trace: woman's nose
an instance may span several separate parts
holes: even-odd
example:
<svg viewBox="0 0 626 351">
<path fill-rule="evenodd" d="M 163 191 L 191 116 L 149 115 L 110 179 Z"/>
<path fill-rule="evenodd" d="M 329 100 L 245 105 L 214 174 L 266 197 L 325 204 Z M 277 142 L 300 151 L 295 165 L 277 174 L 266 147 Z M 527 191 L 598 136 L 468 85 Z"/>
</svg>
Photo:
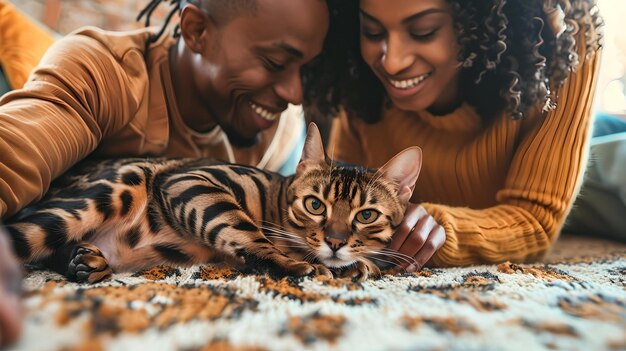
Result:
<svg viewBox="0 0 626 351">
<path fill-rule="evenodd" d="M 382 65 L 386 72 L 390 76 L 395 76 L 401 73 L 410 67 L 411 67 L 414 61 L 414 56 L 410 52 L 407 45 L 398 38 L 394 36 L 390 35 L 388 39 L 383 44 L 383 54 L 381 60 Z"/>
</svg>

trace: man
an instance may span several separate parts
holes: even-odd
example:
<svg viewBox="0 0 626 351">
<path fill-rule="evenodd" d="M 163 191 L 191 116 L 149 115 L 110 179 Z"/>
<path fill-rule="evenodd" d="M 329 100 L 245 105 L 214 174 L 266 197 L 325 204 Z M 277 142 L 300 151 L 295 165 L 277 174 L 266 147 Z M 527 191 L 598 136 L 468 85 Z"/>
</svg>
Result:
<svg viewBox="0 0 626 351">
<path fill-rule="evenodd" d="M 286 116 L 278 118 L 290 104 L 297 105 L 302 102 L 301 68 L 321 52 L 328 25 L 328 9 L 325 0 L 195 0 L 177 4 L 180 11 L 180 37 L 164 36 L 153 42 L 154 32 L 143 30 L 126 33 L 112 33 L 93 28 L 83 29 L 57 42 L 49 49 L 23 89 L 10 92 L 0 100 L 0 218 L 7 218 L 29 203 L 40 199 L 47 190 L 51 181 L 77 162 L 92 153 L 109 157 L 150 155 L 204 157 L 212 157 L 274 169 L 278 168 L 300 133 L 287 127 Z M 3 298 L 0 302 L 0 322 L 15 320 L 2 310 L 10 304 Z M 148 7 L 158 6 L 161 0 L 154 0 Z M 8 263 L 0 263 L 0 268 L 8 267 Z"/>
</svg>

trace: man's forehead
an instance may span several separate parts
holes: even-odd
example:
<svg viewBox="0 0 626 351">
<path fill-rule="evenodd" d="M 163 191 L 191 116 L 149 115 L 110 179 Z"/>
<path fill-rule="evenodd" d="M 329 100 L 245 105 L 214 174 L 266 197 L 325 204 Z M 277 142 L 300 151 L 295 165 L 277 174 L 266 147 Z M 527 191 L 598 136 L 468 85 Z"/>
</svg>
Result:
<svg viewBox="0 0 626 351">
<path fill-rule="evenodd" d="M 327 30 L 327 21 L 328 15 L 325 1 L 315 0 L 257 0 L 257 11 L 255 16 L 243 16 L 234 20 L 234 24 L 238 22 L 238 27 L 249 38 L 255 41 L 258 45 L 267 50 L 282 51 L 297 58 L 302 58 L 308 54 L 306 49 L 310 47 L 310 43 L 322 42 Z"/>
</svg>

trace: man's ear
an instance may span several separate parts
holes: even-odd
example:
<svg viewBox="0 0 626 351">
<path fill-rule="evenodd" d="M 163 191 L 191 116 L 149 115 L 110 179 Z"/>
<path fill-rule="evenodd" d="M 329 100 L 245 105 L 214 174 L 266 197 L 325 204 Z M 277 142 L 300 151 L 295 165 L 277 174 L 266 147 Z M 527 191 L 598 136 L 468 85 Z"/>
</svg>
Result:
<svg viewBox="0 0 626 351">
<path fill-rule="evenodd" d="M 399 153 L 386 163 L 379 171 L 388 179 L 399 185 L 397 195 L 401 203 L 407 203 L 410 199 L 413 193 L 414 188 L 420 172 L 422 163 L 422 150 L 418 147 L 409 147 Z"/>
<path fill-rule="evenodd" d="M 216 28 L 215 24 L 206 13 L 195 5 L 191 4 L 187 4 L 181 11 L 179 24 L 181 36 L 185 42 L 186 46 L 190 48 L 193 52 L 202 54 L 207 44 L 207 36 L 215 33 Z"/>
<path fill-rule="evenodd" d="M 300 161 L 297 167 L 297 172 L 301 172 L 305 170 L 308 166 L 322 163 L 326 161 L 326 157 L 320 132 L 316 124 L 312 122 L 309 124 L 306 138 Z"/>
</svg>

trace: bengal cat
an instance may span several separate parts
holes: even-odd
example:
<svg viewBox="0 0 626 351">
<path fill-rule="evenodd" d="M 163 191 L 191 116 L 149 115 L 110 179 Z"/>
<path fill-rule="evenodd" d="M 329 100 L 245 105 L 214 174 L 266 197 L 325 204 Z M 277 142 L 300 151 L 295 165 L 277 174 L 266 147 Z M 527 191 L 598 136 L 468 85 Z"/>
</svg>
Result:
<svg viewBox="0 0 626 351">
<path fill-rule="evenodd" d="M 24 209 L 6 223 L 17 254 L 26 263 L 36 262 L 67 276 L 72 281 L 93 283 L 109 277 L 112 272 L 135 271 L 162 264 L 185 266 L 223 259 L 235 265 L 244 265 L 248 257 L 273 263 L 282 273 L 299 276 L 317 274 L 333 277 L 333 272 L 359 280 L 381 274 L 374 261 L 389 262 L 405 259 L 385 248 L 400 223 L 421 167 L 421 150 L 415 147 L 404 150 L 377 171 L 367 170 L 361 167 L 337 165 L 328 162 L 317 127 L 311 123 L 300 163 L 294 176 L 286 177 L 251 167 L 204 159 L 132 159 L 108 160 L 76 167 L 55 182 L 43 200 Z"/>
</svg>

